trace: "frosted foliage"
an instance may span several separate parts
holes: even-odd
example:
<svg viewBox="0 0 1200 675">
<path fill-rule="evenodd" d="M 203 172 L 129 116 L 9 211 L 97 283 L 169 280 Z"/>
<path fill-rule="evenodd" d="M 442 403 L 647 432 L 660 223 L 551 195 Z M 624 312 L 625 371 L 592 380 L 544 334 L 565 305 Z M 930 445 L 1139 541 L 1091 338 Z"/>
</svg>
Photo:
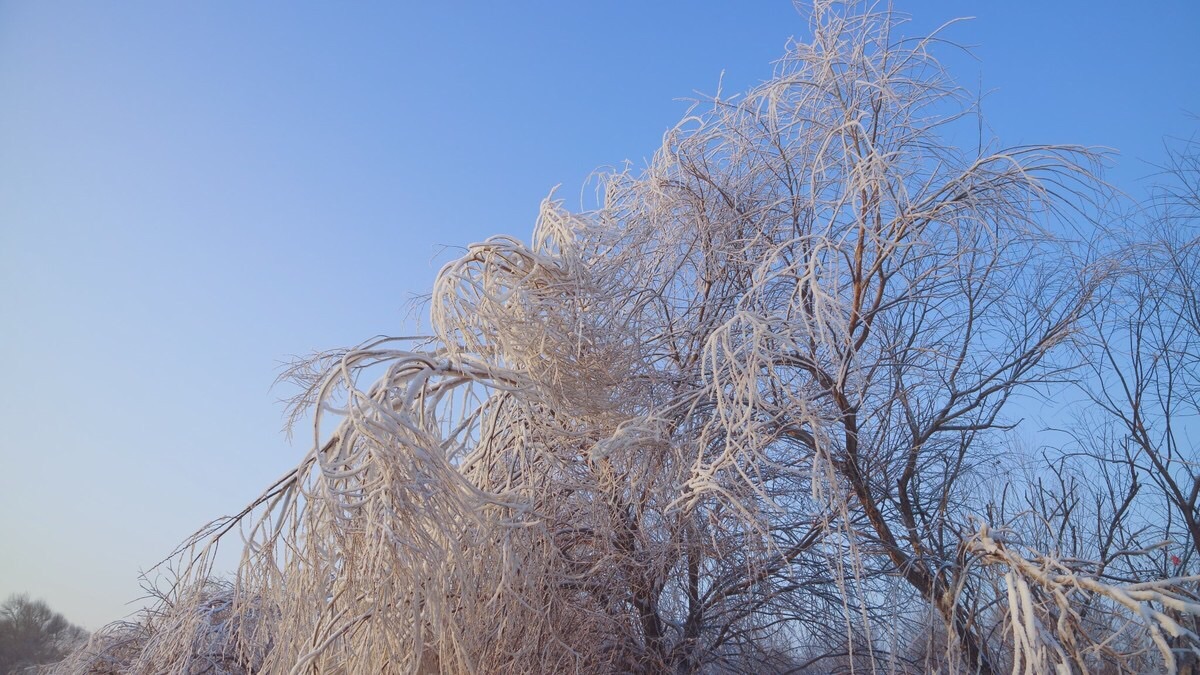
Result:
<svg viewBox="0 0 1200 675">
<path fill-rule="evenodd" d="M 997 451 L 989 433 L 1012 392 L 1062 375 L 1055 353 L 1069 341 L 1103 274 L 1046 231 L 1091 189 L 1087 151 L 1042 145 L 968 155 L 940 137 L 973 110 L 970 96 L 953 87 L 928 51 L 937 39 L 899 40 L 894 17 L 821 1 L 810 14 L 812 41 L 790 43 L 771 80 L 742 96 L 705 99 L 672 131 L 645 171 L 602 175 L 595 209 L 573 214 L 552 198 L 544 202 L 530 244 L 502 236 L 474 245 L 438 274 L 429 303 L 431 338 L 381 340 L 315 360 L 301 401 L 315 406 L 314 446 L 301 463 L 235 520 L 218 523 L 192 541 L 177 600 L 119 667 L 132 672 L 284 672 L 537 673 L 566 672 L 926 672 L 1044 672 L 1045 668 L 1085 669 L 1120 651 L 1132 668 L 1171 662 L 1161 634 L 1182 635 L 1163 612 L 1197 609 L 1169 584 L 1123 589 L 1029 551 L 1004 548 L 968 520 L 981 506 L 979 464 Z M 218 612 L 203 610 L 211 540 L 240 526 L 247 542 L 240 569 Z M 1110 600 L 1107 616 L 1138 629 L 1084 621 L 1081 593 Z M 208 671 L 204 645 L 218 626 L 230 657 Z"/>
</svg>

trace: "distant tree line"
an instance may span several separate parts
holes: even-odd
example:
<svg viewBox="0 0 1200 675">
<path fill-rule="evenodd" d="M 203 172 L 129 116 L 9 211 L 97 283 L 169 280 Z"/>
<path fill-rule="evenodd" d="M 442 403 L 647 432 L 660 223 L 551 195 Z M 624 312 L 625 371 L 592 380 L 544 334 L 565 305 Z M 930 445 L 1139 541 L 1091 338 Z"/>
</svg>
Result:
<svg viewBox="0 0 1200 675">
<path fill-rule="evenodd" d="M 71 623 L 62 615 L 53 611 L 43 600 L 32 600 L 26 595 L 11 595 L 0 607 L 0 675 L 11 675 L 24 672 L 33 672 L 37 666 L 57 662 L 87 639 L 87 631 Z"/>
</svg>

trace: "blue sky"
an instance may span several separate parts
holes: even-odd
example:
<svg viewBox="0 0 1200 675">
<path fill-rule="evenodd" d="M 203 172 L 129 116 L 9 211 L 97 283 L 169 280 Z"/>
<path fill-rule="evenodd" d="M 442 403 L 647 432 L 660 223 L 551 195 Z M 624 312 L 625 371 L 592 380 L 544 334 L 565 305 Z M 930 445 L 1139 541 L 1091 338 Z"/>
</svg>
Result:
<svg viewBox="0 0 1200 675">
<path fill-rule="evenodd" d="M 130 612 L 140 594 L 137 576 L 208 520 L 236 510 L 300 458 L 304 436 L 289 444 L 281 433 L 283 388 L 270 389 L 282 360 L 317 349 L 350 345 L 377 334 L 406 334 L 408 297 L 425 291 L 454 248 L 496 233 L 528 235 L 540 200 L 558 183 L 570 206 L 589 172 L 601 165 L 644 164 L 695 91 L 739 90 L 766 78 L 786 39 L 806 30 L 788 1 L 619 1 L 607 3 L 495 2 L 338 4 L 0 2 L 0 350 L 5 362 L 0 408 L 0 594 L 27 591 L 91 630 Z M 990 130 L 1005 144 L 1040 142 L 1096 144 L 1121 150 L 1107 177 L 1131 192 L 1162 158 L 1161 138 L 1200 131 L 1200 62 L 1193 35 L 1200 26 L 1200 2 L 1163 0 L 1153 13 L 1129 2 L 915 1 L 894 4 L 915 19 L 903 32 L 918 34 L 958 16 L 976 16 L 947 35 L 974 48 L 979 61 L 948 51 L 946 60 L 962 85 L 983 87 Z"/>
</svg>

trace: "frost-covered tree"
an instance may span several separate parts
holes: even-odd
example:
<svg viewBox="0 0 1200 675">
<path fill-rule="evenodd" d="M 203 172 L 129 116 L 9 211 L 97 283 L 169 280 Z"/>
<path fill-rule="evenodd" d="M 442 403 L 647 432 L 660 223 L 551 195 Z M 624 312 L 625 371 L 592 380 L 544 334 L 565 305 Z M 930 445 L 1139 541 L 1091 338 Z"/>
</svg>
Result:
<svg viewBox="0 0 1200 675">
<path fill-rule="evenodd" d="M 1163 667 L 1196 639 L 1176 618 L 1200 610 L 1177 579 L 1109 579 L 1094 565 L 1039 546 L 1052 522 L 989 506 L 1002 466 L 1006 404 L 1023 389 L 1067 381 L 1078 332 L 1112 271 L 1063 237 L 1098 188 L 1088 169 L 1096 158 L 1082 147 L 1039 146 L 970 151 L 947 141 L 976 110 L 930 55 L 938 38 L 903 39 L 895 16 L 852 3 L 818 2 L 811 12 L 811 39 L 790 44 L 772 79 L 743 96 L 704 100 L 668 135 L 646 171 L 602 175 L 596 207 L 576 214 L 548 198 L 528 243 L 501 236 L 474 245 L 438 274 L 428 305 L 431 337 L 380 340 L 301 364 L 291 373 L 305 388 L 297 403 L 314 412 L 313 446 L 302 462 L 235 519 L 219 522 L 191 541 L 192 566 L 143 627 L 107 632 L 68 666 L 78 670 L 257 672 L 991 672 Z M 232 587 L 208 582 L 210 542 L 239 526 L 249 541 Z M 102 667 L 92 665 L 132 634 L 136 647 Z"/>
</svg>

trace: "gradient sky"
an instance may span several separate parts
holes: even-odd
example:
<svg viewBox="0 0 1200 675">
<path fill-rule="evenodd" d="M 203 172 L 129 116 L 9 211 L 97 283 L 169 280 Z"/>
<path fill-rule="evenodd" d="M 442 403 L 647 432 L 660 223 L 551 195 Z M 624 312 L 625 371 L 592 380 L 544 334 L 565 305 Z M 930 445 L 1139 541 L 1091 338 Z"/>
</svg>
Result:
<svg viewBox="0 0 1200 675">
<path fill-rule="evenodd" d="M 0 350 L 5 364 L 0 392 L 0 596 L 25 591 L 92 630 L 137 608 L 138 577 L 205 521 L 238 510 L 303 454 L 303 433 L 290 445 L 280 432 L 286 387 L 270 387 L 288 356 L 412 330 L 405 309 L 457 247 L 501 232 L 527 238 L 540 200 L 558 183 L 570 207 L 592 168 L 630 161 L 640 167 L 687 108 L 679 99 L 714 90 L 722 70 L 727 93 L 766 79 L 788 36 L 804 36 L 806 26 L 786 0 L 722 1 L 285 3 L 0 1 Z M 958 16 L 976 16 L 947 35 L 975 48 L 978 61 L 948 51 L 946 60 L 962 84 L 989 91 L 983 105 L 992 132 L 1005 144 L 1036 142 L 1096 144 L 1121 150 L 1107 177 L 1132 193 L 1162 158 L 1162 136 L 1200 133 L 1200 61 L 1195 40 L 1200 14 L 1196 0 L 1162 0 L 1152 12 L 1131 1 L 896 1 L 896 7 L 916 17 L 903 32 L 920 34 Z"/>
</svg>

